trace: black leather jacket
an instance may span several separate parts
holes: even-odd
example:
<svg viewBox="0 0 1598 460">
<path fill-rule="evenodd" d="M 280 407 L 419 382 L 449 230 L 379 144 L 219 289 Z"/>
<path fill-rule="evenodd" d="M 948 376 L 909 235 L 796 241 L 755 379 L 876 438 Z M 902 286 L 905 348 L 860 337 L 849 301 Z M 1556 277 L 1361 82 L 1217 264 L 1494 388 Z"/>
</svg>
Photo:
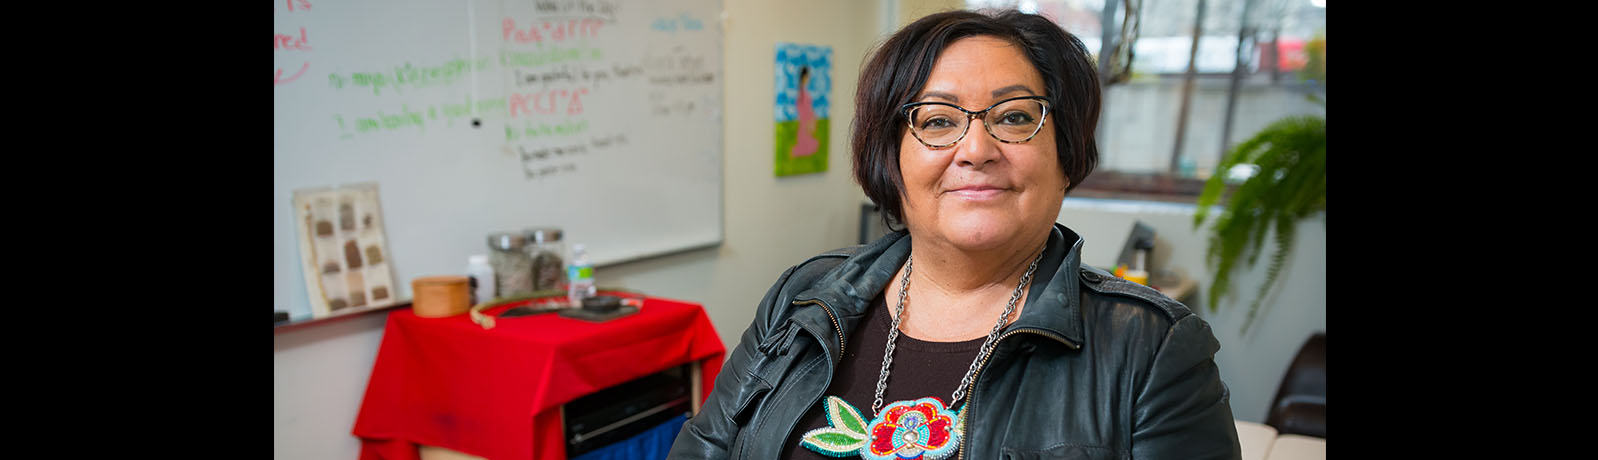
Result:
<svg viewBox="0 0 1598 460">
<path fill-rule="evenodd" d="M 1080 265 L 1081 237 L 1056 223 L 1045 257 L 1064 257 L 1052 275 L 1038 274 L 1022 314 L 1002 332 L 992 353 L 981 366 L 970 390 L 966 434 L 958 458 L 983 459 L 1239 459 L 1241 455 L 1227 390 L 1212 359 L 1219 346 L 1207 323 L 1181 304 L 1152 289 L 1113 277 L 1099 269 Z M 667 458 L 671 459 L 777 459 L 805 411 L 819 404 L 841 358 L 846 338 L 909 255 L 909 239 L 901 230 L 872 243 L 818 255 L 785 271 L 762 299 L 755 318 L 728 359 L 701 411 L 683 426 Z"/>
</svg>

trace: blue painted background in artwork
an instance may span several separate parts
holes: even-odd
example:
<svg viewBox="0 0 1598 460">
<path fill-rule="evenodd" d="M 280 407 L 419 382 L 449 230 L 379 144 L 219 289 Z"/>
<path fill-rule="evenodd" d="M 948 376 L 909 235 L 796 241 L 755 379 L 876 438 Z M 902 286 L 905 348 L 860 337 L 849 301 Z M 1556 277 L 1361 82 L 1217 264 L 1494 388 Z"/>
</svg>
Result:
<svg viewBox="0 0 1598 460">
<path fill-rule="evenodd" d="M 781 122 L 797 120 L 797 110 L 795 104 L 798 97 L 797 86 L 799 82 L 800 68 L 806 66 L 810 67 L 810 76 L 807 89 L 818 119 L 829 119 L 832 51 L 831 47 L 795 44 L 791 43 L 780 43 L 775 46 L 775 121 Z"/>
</svg>

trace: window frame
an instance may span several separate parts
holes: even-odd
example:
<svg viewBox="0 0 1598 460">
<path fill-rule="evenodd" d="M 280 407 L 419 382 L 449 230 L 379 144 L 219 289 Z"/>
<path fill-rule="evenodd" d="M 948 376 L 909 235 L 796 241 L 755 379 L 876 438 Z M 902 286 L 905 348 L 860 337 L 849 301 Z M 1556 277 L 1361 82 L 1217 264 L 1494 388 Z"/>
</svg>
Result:
<svg viewBox="0 0 1598 460">
<path fill-rule="evenodd" d="M 1324 82 L 1306 84 L 1290 77 L 1297 70 L 1281 68 L 1281 29 L 1244 22 L 1241 29 L 1231 31 L 1238 36 L 1238 45 L 1244 48 L 1234 60 L 1232 69 L 1224 72 L 1198 70 L 1192 60 L 1198 57 L 1190 54 L 1187 71 L 1134 72 L 1135 78 L 1184 85 L 1201 80 L 1230 80 L 1228 116 L 1232 115 L 1240 86 L 1266 86 L 1310 93 L 1324 93 Z M 1138 200 L 1191 204 L 1196 201 L 1210 177 L 1189 177 L 1177 172 L 1178 156 L 1215 155 L 1218 163 L 1223 161 L 1227 152 L 1241 140 L 1228 135 L 1233 121 L 1229 119 L 1220 128 L 1225 149 L 1214 152 L 1194 152 L 1172 151 L 1167 159 L 1171 168 L 1155 172 L 1142 172 L 1096 169 L 1067 195 L 1089 198 Z M 1121 23 L 1114 20 L 1117 6 L 1125 0 L 1104 0 L 1110 11 L 1100 10 L 1103 34 L 1096 58 L 1115 51 L 1119 44 L 1108 41 Z M 1100 78 L 1103 83 L 1101 95 L 1107 95 L 1111 86 L 1126 83 L 1122 81 L 1110 82 L 1112 69 L 1100 64 Z M 1183 109 L 1176 143 L 1184 142 L 1182 132 L 1192 128 L 1192 113 Z M 1201 33 L 1205 19 L 1202 10 L 1194 19 L 1195 40 L 1200 41 L 1213 35 Z M 1238 0 L 1245 3 L 1243 14 L 1250 17 L 1250 3 L 1257 7 L 1260 3 Z M 1096 137 L 1102 156 L 1105 138 Z M 1260 82 L 1258 76 L 1269 75 L 1268 81 Z M 1100 117 L 1100 134 L 1106 120 Z M 1141 27 L 1142 17 L 1132 21 Z M 1142 2 L 1138 3 L 1138 14 L 1142 14 Z M 1224 171 L 1212 171 L 1211 175 L 1228 173 Z M 1228 191 L 1236 187 L 1232 184 L 1227 184 Z"/>
</svg>

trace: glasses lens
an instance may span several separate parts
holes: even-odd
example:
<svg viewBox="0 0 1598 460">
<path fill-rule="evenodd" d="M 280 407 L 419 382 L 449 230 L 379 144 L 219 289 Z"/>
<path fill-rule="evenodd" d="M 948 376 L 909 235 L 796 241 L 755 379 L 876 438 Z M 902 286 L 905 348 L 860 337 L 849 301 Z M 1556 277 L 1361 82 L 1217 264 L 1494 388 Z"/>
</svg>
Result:
<svg viewBox="0 0 1598 460">
<path fill-rule="evenodd" d="M 1021 142 L 1027 140 L 1038 132 L 1045 117 L 1046 106 L 1040 101 L 1034 99 L 1011 100 L 992 108 L 984 117 L 985 123 L 992 134 L 1002 140 L 1010 142 Z"/>
<path fill-rule="evenodd" d="M 912 127 L 919 138 L 926 143 L 936 145 L 941 145 L 953 143 L 965 132 L 968 119 L 965 113 L 953 107 L 939 104 L 929 104 L 915 107 L 909 114 Z"/>
</svg>

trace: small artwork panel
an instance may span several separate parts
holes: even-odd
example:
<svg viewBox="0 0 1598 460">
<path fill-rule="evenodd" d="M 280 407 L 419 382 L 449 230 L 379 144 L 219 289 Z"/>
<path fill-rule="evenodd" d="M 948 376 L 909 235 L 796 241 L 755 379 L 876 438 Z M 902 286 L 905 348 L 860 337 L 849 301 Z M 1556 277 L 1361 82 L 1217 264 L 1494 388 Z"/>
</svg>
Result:
<svg viewBox="0 0 1598 460">
<path fill-rule="evenodd" d="M 832 47 L 783 43 L 778 43 L 775 48 L 775 162 L 774 172 L 777 177 L 827 171 L 830 134 L 830 96 Z"/>
<path fill-rule="evenodd" d="M 342 314 L 363 309 L 392 305 L 397 302 L 392 280 L 392 271 L 381 218 L 376 184 L 360 184 L 346 187 L 296 190 L 293 200 L 297 218 L 302 258 L 313 318 Z"/>
</svg>

